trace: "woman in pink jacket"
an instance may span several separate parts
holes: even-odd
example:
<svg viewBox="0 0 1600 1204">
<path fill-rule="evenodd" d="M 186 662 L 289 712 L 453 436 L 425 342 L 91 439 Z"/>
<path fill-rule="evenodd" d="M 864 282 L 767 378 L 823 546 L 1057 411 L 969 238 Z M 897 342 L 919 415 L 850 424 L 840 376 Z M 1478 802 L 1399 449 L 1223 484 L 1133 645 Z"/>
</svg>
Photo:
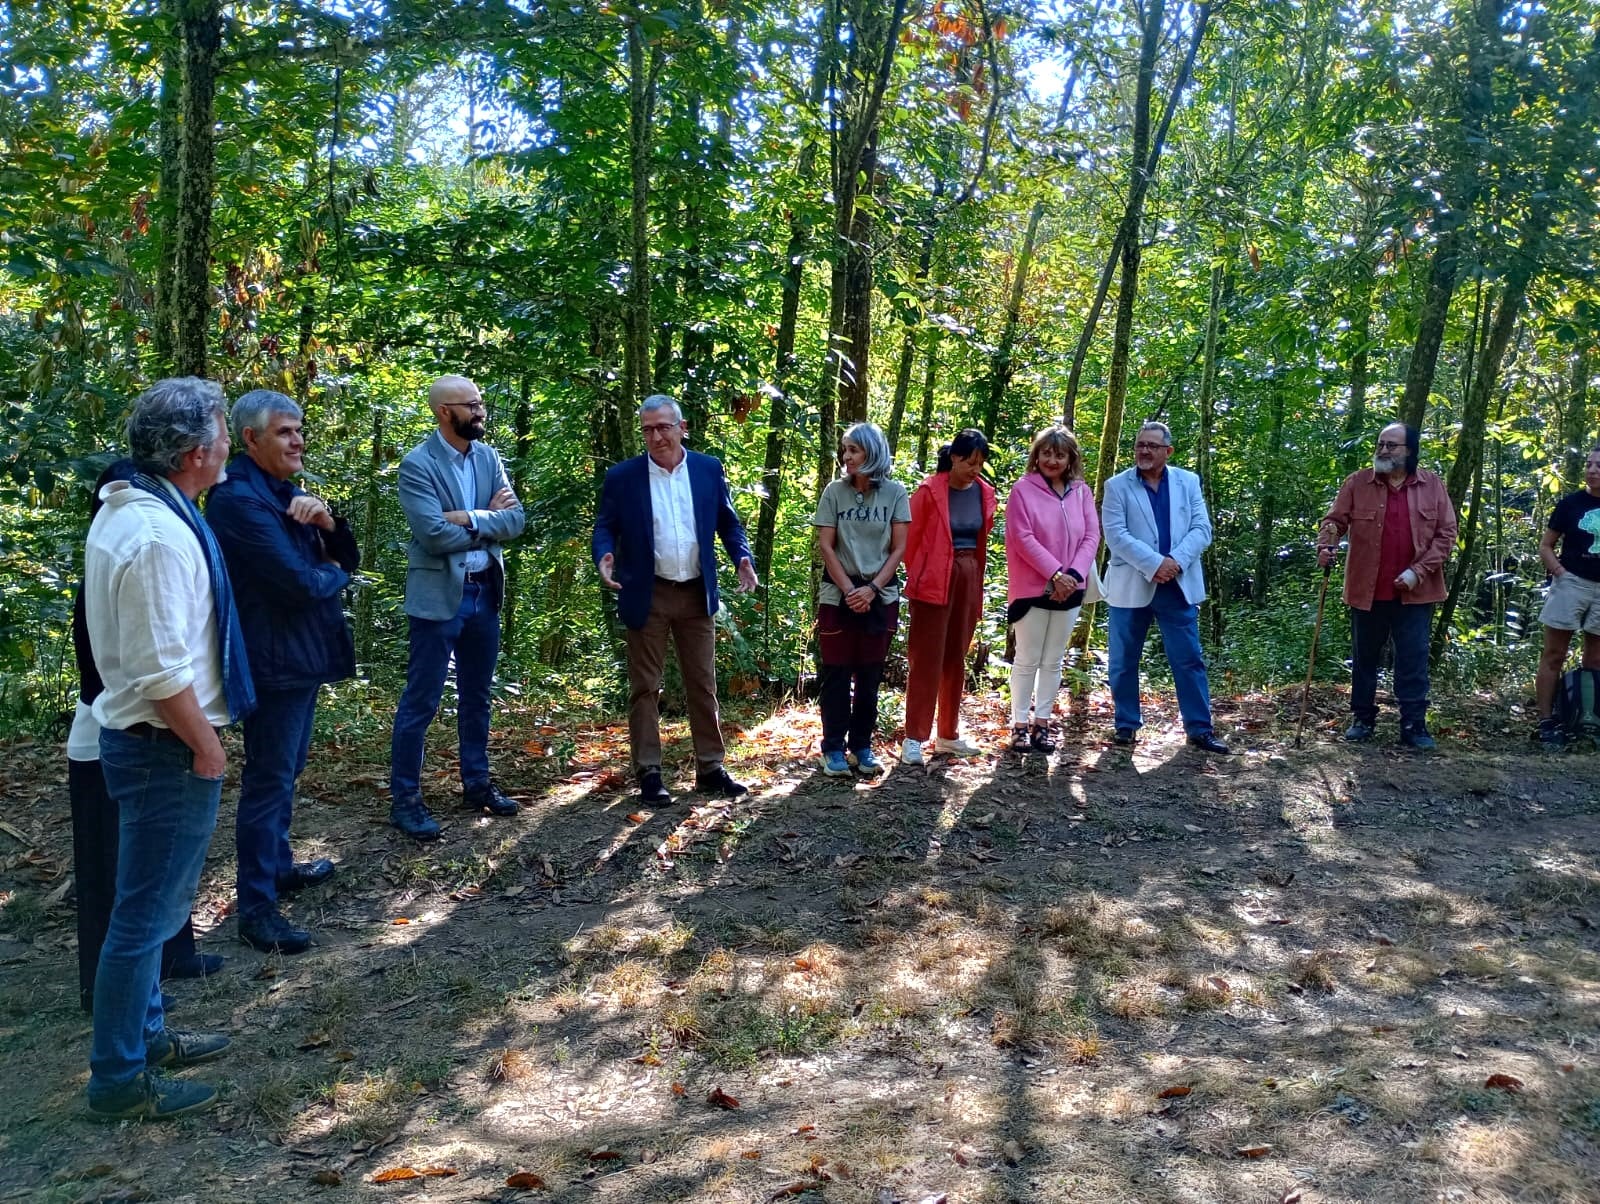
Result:
<svg viewBox="0 0 1600 1204">
<path fill-rule="evenodd" d="M 1060 425 L 1041 430 L 1032 441 L 1025 473 L 1012 489 L 1005 506 L 1005 540 L 1008 576 L 1008 622 L 1014 626 L 1015 648 L 1011 678 L 1013 749 L 1050 753 L 1057 747 L 1050 736 L 1050 717 L 1061 682 L 1064 647 L 1075 625 L 1100 536 L 1092 490 L 1083 479 L 1081 453 L 1074 434 Z"/>
</svg>

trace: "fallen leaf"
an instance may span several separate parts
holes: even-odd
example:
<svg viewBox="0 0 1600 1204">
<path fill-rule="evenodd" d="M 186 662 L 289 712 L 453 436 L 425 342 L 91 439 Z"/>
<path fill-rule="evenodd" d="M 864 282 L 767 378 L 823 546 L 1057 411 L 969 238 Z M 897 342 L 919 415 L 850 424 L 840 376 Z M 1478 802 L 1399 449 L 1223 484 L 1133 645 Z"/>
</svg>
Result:
<svg viewBox="0 0 1600 1204">
<path fill-rule="evenodd" d="M 353 1051 L 347 1049 L 337 1051 L 330 1055 L 332 1061 L 342 1063 L 347 1063 L 354 1060 L 356 1056 Z"/>
<path fill-rule="evenodd" d="M 793 1130 L 791 1135 L 798 1136 L 802 1136 L 814 1133 L 815 1129 L 815 1125 L 811 1124 L 804 1124 Z"/>
<path fill-rule="evenodd" d="M 419 1171 L 409 1166 L 401 1166 L 375 1173 L 372 1179 L 373 1183 L 384 1183 L 417 1179 L 423 1177 Z"/>
<path fill-rule="evenodd" d="M 1502 1073 L 1496 1073 L 1488 1076 L 1483 1085 L 1487 1088 L 1503 1090 L 1514 1093 L 1521 1092 L 1524 1087 L 1523 1080 L 1515 1076 Z"/>
<path fill-rule="evenodd" d="M 793 960 L 793 967 L 796 971 L 805 972 L 809 972 L 814 968 L 813 964 L 809 959 L 802 957 L 795 957 Z"/>
<path fill-rule="evenodd" d="M 714 1087 L 707 1097 L 708 1104 L 728 1110 L 734 1110 L 740 1107 L 739 1100 L 725 1092 L 721 1087 Z"/>
<path fill-rule="evenodd" d="M 508 1177 L 505 1182 L 506 1186 L 517 1189 L 526 1190 L 543 1190 L 547 1186 L 545 1181 L 536 1173 L 524 1171 L 515 1173 Z"/>
<path fill-rule="evenodd" d="M 331 1039 L 326 1033 L 315 1033 L 310 1035 L 296 1047 L 300 1051 L 308 1051 L 327 1046 L 331 1043 Z"/>
<path fill-rule="evenodd" d="M 746 1150 L 741 1153 L 741 1159 L 751 1161 L 759 1161 L 762 1157 L 762 1152 L 759 1150 Z"/>
<path fill-rule="evenodd" d="M 643 812 L 634 812 L 627 815 L 627 820 L 632 823 L 637 824 L 642 824 L 649 818 Z"/>
<path fill-rule="evenodd" d="M 685 1086 L 680 1082 L 673 1082 L 671 1085 L 671 1091 L 673 1095 L 682 1097 L 685 1093 Z"/>
<path fill-rule="evenodd" d="M 789 1198 L 801 1195 L 821 1187 L 820 1181 L 815 1180 L 794 1181 L 779 1188 L 767 1198 L 772 1201 Z"/>
<path fill-rule="evenodd" d="M 1218 992 L 1225 994 L 1229 993 L 1231 989 L 1227 980 L 1219 976 L 1211 976 L 1206 979 L 1207 984 L 1214 988 Z"/>
<path fill-rule="evenodd" d="M 1189 1095 L 1193 1089 L 1187 1085 L 1172 1085 L 1158 1092 L 1157 1097 L 1163 1099 L 1181 1098 Z"/>
<path fill-rule="evenodd" d="M 1261 1144 L 1240 1147 L 1235 1150 L 1237 1156 L 1248 1159 L 1258 1159 L 1264 1157 L 1272 1151 L 1273 1147 L 1269 1144 Z"/>
<path fill-rule="evenodd" d="M 324 1186 L 340 1186 L 343 1181 L 342 1175 L 337 1171 L 330 1169 L 323 1169 L 316 1172 L 311 1178 L 314 1183 Z"/>
<path fill-rule="evenodd" d="M 589 1160 L 598 1162 L 607 1161 L 617 1161 L 622 1159 L 623 1155 L 616 1151 L 604 1148 L 590 1152 L 588 1156 Z"/>
<path fill-rule="evenodd" d="M 661 1065 L 661 1059 L 656 1055 L 648 1052 L 630 1060 L 635 1063 L 653 1067 L 657 1067 Z"/>
<path fill-rule="evenodd" d="M 397 917 L 392 920 L 392 925 L 398 926 L 407 925 L 411 922 L 409 918 L 405 917 Z"/>
</svg>

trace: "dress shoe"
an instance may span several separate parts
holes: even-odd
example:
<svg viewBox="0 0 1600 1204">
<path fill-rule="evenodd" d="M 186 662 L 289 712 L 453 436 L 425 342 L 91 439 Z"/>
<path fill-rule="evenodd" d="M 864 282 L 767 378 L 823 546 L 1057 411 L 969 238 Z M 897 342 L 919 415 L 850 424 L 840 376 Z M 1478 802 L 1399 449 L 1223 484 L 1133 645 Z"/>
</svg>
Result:
<svg viewBox="0 0 1600 1204">
<path fill-rule="evenodd" d="M 205 1084 L 173 1079 L 147 1071 L 132 1082 L 112 1091 L 89 1095 L 88 1110 L 93 1118 L 107 1121 L 136 1120 L 163 1120 L 200 1111 L 212 1105 L 216 1099 L 216 1089 Z"/>
<path fill-rule="evenodd" d="M 321 884 L 331 878 L 336 871 L 335 863 L 323 857 L 309 861 L 294 863 L 288 872 L 276 878 L 276 890 L 279 895 L 291 893 Z"/>
<path fill-rule="evenodd" d="M 736 799 L 749 793 L 748 787 L 733 780 L 722 765 L 714 769 L 697 773 L 695 792 L 726 799 Z"/>
<path fill-rule="evenodd" d="M 210 1060 L 225 1051 L 232 1042 L 226 1034 L 190 1032 L 167 1027 L 160 1038 L 147 1048 L 146 1064 L 148 1068 L 166 1068 L 175 1069 Z"/>
<path fill-rule="evenodd" d="M 1187 737 L 1187 743 L 1206 752 L 1218 755 L 1230 755 L 1230 748 L 1212 733 L 1199 734 Z"/>
<path fill-rule="evenodd" d="M 1118 728 L 1113 732 L 1112 741 L 1117 746 L 1130 747 L 1134 745 L 1136 740 L 1136 729 Z"/>
<path fill-rule="evenodd" d="M 419 841 L 432 841 L 439 837 L 441 830 L 439 823 L 419 797 L 396 799 L 392 801 L 390 822 L 397 829 Z"/>
<path fill-rule="evenodd" d="M 463 790 L 463 804 L 465 808 L 500 817 L 516 815 L 519 810 L 518 802 L 506 796 L 492 781 Z"/>
<path fill-rule="evenodd" d="M 663 784 L 662 775 L 660 769 L 646 769 L 639 776 L 640 801 L 643 805 L 657 807 L 670 806 L 673 802 L 673 797 Z"/>
<path fill-rule="evenodd" d="M 286 954 L 298 954 L 309 948 L 311 941 L 309 932 L 295 927 L 275 910 L 253 917 L 239 919 L 239 939 L 248 946 L 263 952 L 276 952 Z"/>
<path fill-rule="evenodd" d="M 219 973 L 226 961 L 222 955 L 197 952 L 182 958 L 176 959 L 163 969 L 163 978 L 181 979 L 206 978 Z"/>
<path fill-rule="evenodd" d="M 1360 719 L 1354 719 L 1342 737 L 1346 742 L 1357 743 L 1365 743 L 1373 739 L 1376 734 L 1376 729 L 1373 723 Z"/>
</svg>

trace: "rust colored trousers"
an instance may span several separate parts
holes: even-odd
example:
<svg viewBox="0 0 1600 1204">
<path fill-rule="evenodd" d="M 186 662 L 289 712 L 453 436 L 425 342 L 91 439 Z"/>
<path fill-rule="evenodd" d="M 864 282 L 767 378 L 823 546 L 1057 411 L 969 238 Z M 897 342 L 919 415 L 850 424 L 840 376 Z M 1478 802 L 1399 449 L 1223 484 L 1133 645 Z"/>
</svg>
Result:
<svg viewBox="0 0 1600 1204">
<path fill-rule="evenodd" d="M 966 657 L 982 608 L 982 585 L 979 556 L 975 548 L 955 551 L 946 605 L 911 600 L 907 642 L 908 680 L 906 694 L 906 737 L 922 742 L 929 740 L 937 705 L 938 735 L 949 740 L 959 735 L 959 707 L 965 684 Z"/>
</svg>

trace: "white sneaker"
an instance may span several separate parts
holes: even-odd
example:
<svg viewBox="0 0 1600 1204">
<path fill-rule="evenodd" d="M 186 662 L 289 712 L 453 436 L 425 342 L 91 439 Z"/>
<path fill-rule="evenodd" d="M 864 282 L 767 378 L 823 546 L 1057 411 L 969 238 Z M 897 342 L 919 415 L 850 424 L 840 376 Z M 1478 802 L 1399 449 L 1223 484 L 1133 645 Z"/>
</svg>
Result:
<svg viewBox="0 0 1600 1204">
<path fill-rule="evenodd" d="M 937 753 L 961 757 L 972 757 L 982 755 L 982 749 L 959 736 L 953 739 L 947 739 L 940 737 L 935 737 L 933 741 L 933 751 Z"/>
<path fill-rule="evenodd" d="M 902 743 L 900 755 L 900 761 L 907 765 L 924 765 L 925 761 L 921 742 L 907 737 Z"/>
</svg>

